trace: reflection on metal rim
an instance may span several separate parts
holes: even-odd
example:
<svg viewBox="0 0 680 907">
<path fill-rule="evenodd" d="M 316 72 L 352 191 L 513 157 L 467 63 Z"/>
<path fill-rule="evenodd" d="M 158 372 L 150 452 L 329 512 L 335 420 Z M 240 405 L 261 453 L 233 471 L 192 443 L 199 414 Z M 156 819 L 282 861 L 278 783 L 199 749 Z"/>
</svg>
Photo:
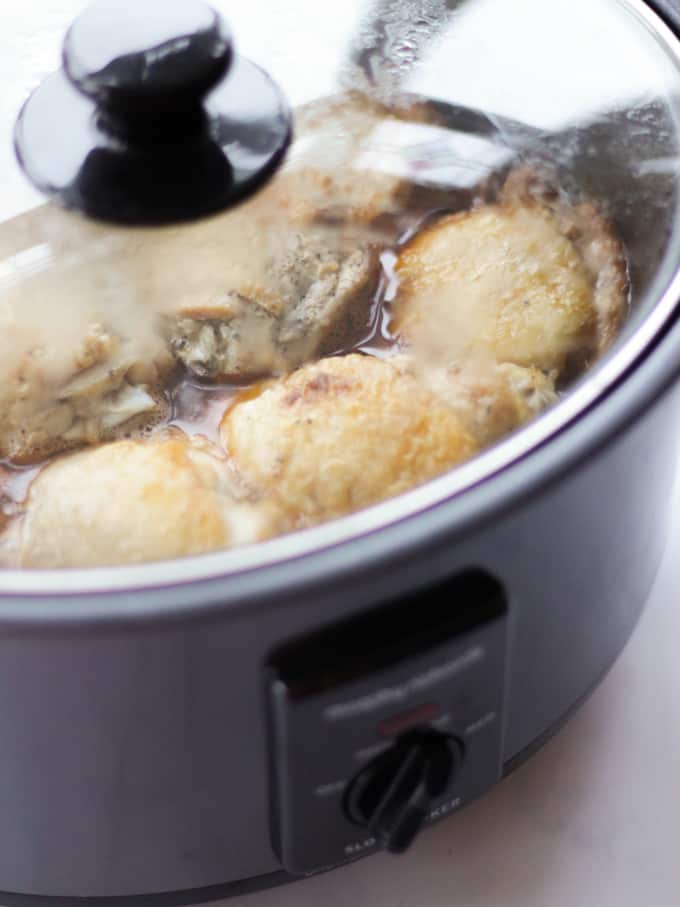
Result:
<svg viewBox="0 0 680 907">
<path fill-rule="evenodd" d="M 680 258 L 680 224 L 676 224 L 663 268 L 649 289 L 649 294 L 660 299 L 650 314 L 632 335 L 588 374 L 587 378 L 558 405 L 502 443 L 449 473 L 399 497 L 329 523 L 253 546 L 169 562 L 120 568 L 50 571 L 0 570 L 0 594 L 39 595 L 62 595 L 158 588 L 239 574 L 304 556 L 350 541 L 416 515 L 458 496 L 525 457 L 572 423 L 599 400 L 642 359 L 675 315 L 680 299 L 680 274 L 676 268 Z M 616 0 L 631 9 L 644 26 L 656 36 L 660 44 L 673 58 L 680 71 L 680 40 L 642 0 Z"/>
</svg>

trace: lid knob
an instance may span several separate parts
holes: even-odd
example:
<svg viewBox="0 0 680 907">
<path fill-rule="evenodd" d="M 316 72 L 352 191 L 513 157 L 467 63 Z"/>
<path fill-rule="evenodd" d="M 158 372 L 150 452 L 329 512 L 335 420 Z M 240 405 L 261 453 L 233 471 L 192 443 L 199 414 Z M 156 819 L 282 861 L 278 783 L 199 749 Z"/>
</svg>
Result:
<svg viewBox="0 0 680 907">
<path fill-rule="evenodd" d="M 47 79 L 27 101 L 16 123 L 15 145 L 19 161 L 31 181 L 51 198 L 96 218 L 127 224 L 158 224 L 191 219 L 226 208 L 258 189 L 278 167 L 291 140 L 291 114 L 282 94 L 266 73 L 254 64 L 234 54 L 230 30 L 218 12 L 199 0 L 95 0 L 70 27 L 63 45 L 63 69 Z"/>
<path fill-rule="evenodd" d="M 99 107 L 131 115 L 143 115 L 173 112 L 199 105 L 209 91 L 217 85 L 226 74 L 232 60 L 232 39 L 225 22 L 214 10 L 199 0 L 143 0 L 97 0 L 74 22 L 64 40 L 63 59 L 65 72 L 76 88 L 96 102 Z"/>
</svg>

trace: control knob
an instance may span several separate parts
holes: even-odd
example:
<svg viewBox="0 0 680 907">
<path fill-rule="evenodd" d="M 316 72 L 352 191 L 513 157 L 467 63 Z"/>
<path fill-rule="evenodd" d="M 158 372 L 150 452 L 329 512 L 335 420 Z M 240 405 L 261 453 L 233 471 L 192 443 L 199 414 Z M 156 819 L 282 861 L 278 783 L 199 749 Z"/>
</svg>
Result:
<svg viewBox="0 0 680 907">
<path fill-rule="evenodd" d="M 423 825 L 430 810 L 449 788 L 463 759 L 463 746 L 457 739 L 434 731 L 418 731 L 407 734 L 363 769 L 350 785 L 345 800 L 345 811 L 350 820 L 366 829 L 383 843 L 387 850 L 399 854 L 408 848 Z"/>
</svg>

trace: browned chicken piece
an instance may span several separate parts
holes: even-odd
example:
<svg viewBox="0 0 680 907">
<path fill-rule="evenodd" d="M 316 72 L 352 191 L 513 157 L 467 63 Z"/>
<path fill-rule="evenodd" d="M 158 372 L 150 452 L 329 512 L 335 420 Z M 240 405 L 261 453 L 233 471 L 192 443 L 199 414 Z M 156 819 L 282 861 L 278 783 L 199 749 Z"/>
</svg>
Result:
<svg viewBox="0 0 680 907">
<path fill-rule="evenodd" d="M 246 392 L 224 416 L 220 433 L 225 448 L 247 480 L 269 492 L 299 527 L 346 514 L 413 488 L 472 456 L 480 447 L 459 415 L 412 375 L 384 360 L 354 354 L 327 359 L 304 367 L 284 379 L 263 384 L 260 388 Z"/>
<path fill-rule="evenodd" d="M 272 181 L 262 197 L 267 208 L 274 207 L 292 223 L 339 227 L 358 226 L 370 232 L 373 237 L 392 239 L 393 219 L 397 230 L 404 209 L 413 206 L 415 188 L 413 184 L 391 174 L 372 169 L 354 169 L 352 165 L 356 160 L 357 144 L 353 143 L 348 155 L 334 162 L 329 156 L 329 143 L 322 146 L 320 159 L 284 171 Z M 333 129 L 337 140 L 337 123 Z"/>
<path fill-rule="evenodd" d="M 246 378 L 287 373 L 306 361 L 336 352 L 359 341 L 369 328 L 371 305 L 380 277 L 379 255 L 386 237 L 380 218 L 396 211 L 403 192 L 403 180 L 373 173 L 333 175 L 317 169 L 294 169 L 280 174 L 269 186 L 248 203 L 216 219 L 191 227 L 165 231 L 156 245 L 154 296 L 174 296 L 177 302 L 166 328 L 174 354 L 188 369 L 203 378 Z M 183 284 L 179 298 L 176 287 Z"/>
<path fill-rule="evenodd" d="M 395 328 L 405 342 L 429 361 L 450 362 L 486 354 L 492 360 L 565 373 L 575 366 L 581 366 L 603 352 L 616 336 L 626 312 L 628 284 L 624 251 L 607 223 L 592 204 L 570 205 L 557 191 L 552 191 L 528 169 L 510 174 L 498 204 L 478 206 L 467 212 L 443 218 L 414 238 L 400 254 L 396 270 L 401 284 L 395 308 Z"/>
<path fill-rule="evenodd" d="M 160 436 L 156 439 L 121 441 L 58 458 L 44 468 L 32 482 L 24 507 L 24 514 L 10 525 L 0 549 L 5 565 L 40 569 L 131 564 L 188 556 L 261 540 L 281 529 L 276 509 L 240 484 L 219 450 L 205 441 L 191 441 L 177 431 L 176 436 Z"/>
<path fill-rule="evenodd" d="M 185 308 L 180 318 L 173 321 L 170 331 L 172 349 L 185 366 L 200 377 L 244 378 L 286 373 L 308 360 L 339 350 L 344 345 L 350 345 L 368 331 L 371 302 L 377 286 L 380 270 L 377 246 L 371 243 L 343 242 L 327 233 L 317 234 L 294 233 L 281 242 L 281 248 L 266 261 L 266 275 L 262 276 L 260 285 L 254 289 L 246 283 L 234 283 L 241 289 L 226 291 L 221 302 L 202 308 Z M 251 259 L 254 266 L 262 265 Z"/>
<path fill-rule="evenodd" d="M 423 368 L 419 361 L 398 357 L 399 362 L 404 359 L 410 371 L 418 377 L 455 411 L 482 448 L 494 443 L 531 420 L 558 401 L 553 377 L 533 367 L 527 368 L 509 363 L 500 364 L 482 360 L 471 360 L 462 365 L 451 366 L 447 368 Z"/>
<path fill-rule="evenodd" d="M 334 351 L 348 339 L 366 330 L 370 305 L 379 270 L 377 234 L 371 225 L 376 213 L 397 191 L 397 178 L 383 179 L 345 196 L 348 178 L 330 178 L 312 170 L 283 173 L 262 194 L 231 212 L 193 224 L 152 230 L 105 227 L 45 206 L 6 224 L 0 231 L 0 348 L 5 378 L 0 390 L 0 458 L 22 463 L 38 461 L 61 450 L 129 435 L 157 424 L 169 415 L 165 391 L 179 360 L 200 377 L 249 377 L 287 372 L 306 359 Z M 344 216 L 353 221 L 347 231 L 321 223 L 325 217 L 336 218 L 320 201 L 332 205 L 337 195 L 345 198 Z"/>
<path fill-rule="evenodd" d="M 161 421 L 169 412 L 162 384 L 172 369 L 172 362 L 161 352 L 157 360 L 144 366 L 129 361 L 115 349 L 121 339 L 108 334 L 100 325 L 92 324 L 84 340 L 85 345 L 95 336 L 101 342 L 99 362 L 82 369 L 77 364 L 77 348 L 70 362 L 52 357 L 50 348 L 36 347 L 26 351 L 0 393 L 0 457 L 18 464 L 37 462 L 56 452 L 86 444 L 98 443 L 124 433 L 145 429 Z"/>
<path fill-rule="evenodd" d="M 140 301 L 130 257 L 130 241 L 126 232 L 111 230 L 46 206 L 4 225 L 0 231 L 0 358 L 3 364 L 3 380 L 0 386 L 0 458 L 27 464 L 67 448 L 108 439 L 162 421 L 168 410 L 163 387 L 175 366 L 174 360 L 153 323 L 154 316 Z"/>
</svg>

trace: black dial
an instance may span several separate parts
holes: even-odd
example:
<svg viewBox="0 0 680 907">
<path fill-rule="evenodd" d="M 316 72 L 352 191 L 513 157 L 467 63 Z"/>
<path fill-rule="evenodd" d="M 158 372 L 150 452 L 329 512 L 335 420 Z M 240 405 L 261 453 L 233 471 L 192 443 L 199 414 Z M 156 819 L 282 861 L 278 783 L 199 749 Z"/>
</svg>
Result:
<svg viewBox="0 0 680 907">
<path fill-rule="evenodd" d="M 454 738 L 431 731 L 421 731 L 406 735 L 364 769 L 351 784 L 345 799 L 345 807 L 348 817 L 356 824 L 365 828 L 381 840 L 390 852 L 399 853 L 407 849 L 424 823 L 429 811 L 448 789 L 463 758 L 463 746 Z"/>
</svg>

